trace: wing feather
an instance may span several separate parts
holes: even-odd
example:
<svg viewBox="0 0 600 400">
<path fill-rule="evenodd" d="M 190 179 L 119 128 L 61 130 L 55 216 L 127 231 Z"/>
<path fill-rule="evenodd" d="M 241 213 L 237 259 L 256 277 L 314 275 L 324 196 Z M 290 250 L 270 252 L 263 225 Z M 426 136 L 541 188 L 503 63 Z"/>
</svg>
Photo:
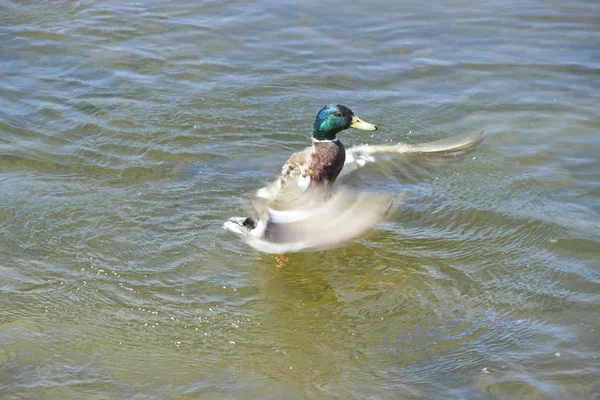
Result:
<svg viewBox="0 0 600 400">
<path fill-rule="evenodd" d="M 281 191 L 293 184 L 304 190 L 309 187 L 310 181 L 309 167 L 312 153 L 312 147 L 308 147 L 300 151 L 292 154 L 283 166 L 279 178 L 257 191 L 257 195 L 258 197 L 274 201 Z"/>
<path fill-rule="evenodd" d="M 474 150 L 478 144 L 484 140 L 483 132 L 478 134 L 445 139 L 419 144 L 408 144 L 400 143 L 396 145 L 378 145 L 372 146 L 366 145 L 353 147 L 346 150 L 346 162 L 338 178 L 343 177 L 365 166 L 382 162 L 394 162 L 405 161 L 410 162 L 418 159 L 414 157 L 408 161 L 409 156 L 422 155 L 436 156 L 424 159 L 431 163 L 455 158 L 457 156 L 465 154 Z"/>
</svg>

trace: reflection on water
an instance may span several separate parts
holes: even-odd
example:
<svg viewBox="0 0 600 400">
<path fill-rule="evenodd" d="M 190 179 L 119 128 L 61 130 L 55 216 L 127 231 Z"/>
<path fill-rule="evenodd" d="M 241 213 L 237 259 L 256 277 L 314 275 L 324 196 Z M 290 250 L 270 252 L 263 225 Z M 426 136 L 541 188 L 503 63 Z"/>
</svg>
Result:
<svg viewBox="0 0 600 400">
<path fill-rule="evenodd" d="M 600 188 L 598 152 L 600 59 L 597 3 L 589 0 L 564 3 L 530 1 L 509 6 L 493 2 L 436 2 L 425 5 L 381 2 L 362 4 L 300 2 L 287 4 L 219 2 L 103 2 L 0 3 L 0 188 L 0 398 L 330 398 L 597 398 L 598 390 Z M 405 142 L 417 143 L 484 129 L 489 136 L 480 148 L 462 160 L 387 188 L 407 192 L 401 213 L 367 238 L 330 251 L 293 254 L 284 269 L 277 269 L 273 256 L 258 254 L 221 228 L 223 220 L 242 211 L 241 198 L 266 182 L 291 153 L 308 144 L 312 120 L 323 104 L 344 102 L 381 128 L 376 133 L 344 132 L 340 138 L 346 144 Z"/>
</svg>

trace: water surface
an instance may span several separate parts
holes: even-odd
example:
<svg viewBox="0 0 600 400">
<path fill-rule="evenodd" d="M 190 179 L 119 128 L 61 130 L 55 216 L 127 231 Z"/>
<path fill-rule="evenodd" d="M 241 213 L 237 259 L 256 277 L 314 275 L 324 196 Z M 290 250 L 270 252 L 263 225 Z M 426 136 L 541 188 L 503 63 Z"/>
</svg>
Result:
<svg viewBox="0 0 600 400">
<path fill-rule="evenodd" d="M 165 1 L 129 2 L 83 0 L 44 2 L 0 1 L 0 396 L 4 399 L 390 398 L 407 399 L 572 399 L 600 397 L 600 117 L 600 5 L 595 1 L 436 1 L 421 5 L 405 2 L 223 2 Z M 471 155 L 414 180 L 394 184 L 408 194 L 401 214 L 368 237 L 331 251 L 293 254 L 287 266 L 279 270 L 273 257 L 256 253 L 221 228 L 223 220 L 242 211 L 241 199 L 275 174 L 290 153 L 308 145 L 313 117 L 324 104 L 340 102 L 380 128 L 375 134 L 351 130 L 340 135 L 345 144 L 428 141 L 485 129 L 488 139 Z"/>
</svg>

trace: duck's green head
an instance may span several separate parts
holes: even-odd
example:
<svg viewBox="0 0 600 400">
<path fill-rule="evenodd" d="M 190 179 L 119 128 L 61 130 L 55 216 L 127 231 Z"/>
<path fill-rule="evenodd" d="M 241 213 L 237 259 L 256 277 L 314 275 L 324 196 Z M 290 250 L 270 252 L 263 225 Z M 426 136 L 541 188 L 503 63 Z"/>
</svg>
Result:
<svg viewBox="0 0 600 400">
<path fill-rule="evenodd" d="M 332 140 L 336 139 L 336 134 L 343 130 L 350 128 L 355 128 L 370 131 L 377 130 L 377 126 L 374 125 L 361 120 L 357 117 L 354 114 L 347 106 L 339 105 L 328 105 L 321 109 L 317 115 L 313 127 L 313 138 L 317 140 Z"/>
</svg>

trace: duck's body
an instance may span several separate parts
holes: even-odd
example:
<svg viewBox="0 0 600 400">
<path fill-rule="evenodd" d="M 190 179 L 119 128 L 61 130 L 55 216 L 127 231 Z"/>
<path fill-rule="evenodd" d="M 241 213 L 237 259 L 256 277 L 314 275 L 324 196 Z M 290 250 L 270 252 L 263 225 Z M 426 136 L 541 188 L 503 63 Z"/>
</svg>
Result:
<svg viewBox="0 0 600 400">
<path fill-rule="evenodd" d="M 327 185 L 331 186 L 342 170 L 346 159 L 346 151 L 343 145 L 339 140 L 329 141 L 319 141 L 313 140 L 313 146 L 306 148 L 299 152 L 293 154 L 284 165 L 278 180 L 269 187 L 267 192 L 264 190 L 259 191 L 258 196 L 272 199 L 283 188 L 290 184 L 298 186 L 302 191 L 306 191 L 311 186 Z"/>
<path fill-rule="evenodd" d="M 386 217 L 394 202 L 400 195 L 379 195 L 342 189 L 332 192 L 332 188 L 336 179 L 368 164 L 412 154 L 456 155 L 471 150 L 482 140 L 481 135 L 450 141 L 444 140 L 418 145 L 362 146 L 346 149 L 336 136 L 340 132 L 351 127 L 363 130 L 377 130 L 377 126 L 360 120 L 350 109 L 342 105 L 328 105 L 319 111 L 313 125 L 312 146 L 293 154 L 283 166 L 279 178 L 258 191 L 252 205 L 252 217 L 234 217 L 225 222 L 224 227 L 232 232 L 242 235 L 251 246 L 263 252 L 277 253 L 329 247 L 357 237 Z"/>
<path fill-rule="evenodd" d="M 332 184 L 340 173 L 344 165 L 346 156 L 344 145 L 339 140 L 327 141 L 315 141 L 310 149 L 311 152 L 309 170 L 309 175 L 311 179 L 311 184 Z"/>
</svg>

